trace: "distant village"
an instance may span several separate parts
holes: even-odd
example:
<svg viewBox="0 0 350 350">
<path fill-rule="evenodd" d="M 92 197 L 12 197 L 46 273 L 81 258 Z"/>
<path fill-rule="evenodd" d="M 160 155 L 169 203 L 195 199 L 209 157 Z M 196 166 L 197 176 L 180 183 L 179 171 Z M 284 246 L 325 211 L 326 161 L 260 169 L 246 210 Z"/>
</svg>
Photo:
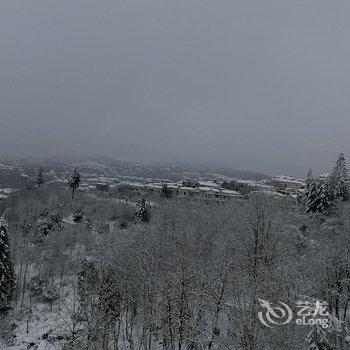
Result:
<svg viewBox="0 0 350 350">
<path fill-rule="evenodd" d="M 242 174 L 233 174 L 225 170 L 216 169 L 168 168 L 157 166 L 152 167 L 114 163 L 104 159 L 96 161 L 83 161 L 77 164 L 77 168 L 81 176 L 79 190 L 96 192 L 96 194 L 108 193 L 109 198 L 124 194 L 129 195 L 134 199 L 138 196 L 144 196 L 152 198 L 168 196 L 169 197 L 199 200 L 224 202 L 231 199 L 241 199 L 246 198 L 253 193 L 260 192 L 277 197 L 288 197 L 297 198 L 304 191 L 306 180 L 288 176 L 281 176 L 269 177 L 260 173 Z M 42 168 L 43 182 L 67 186 L 67 180 L 71 174 L 72 163 L 62 162 L 41 165 L 37 162 L 27 163 L 23 160 L 0 158 L 0 201 L 6 199 L 11 192 L 24 188 L 29 190 L 36 187 L 37 169 Z"/>
<path fill-rule="evenodd" d="M 285 176 L 280 176 L 267 180 L 261 180 L 257 181 L 251 180 L 228 180 L 224 181 L 212 180 L 201 180 L 187 179 L 180 182 L 141 182 L 123 181 L 117 184 L 105 182 L 94 183 L 90 182 L 83 185 L 85 188 L 102 192 L 107 192 L 112 188 L 122 186 L 131 192 L 137 194 L 155 198 L 164 196 L 180 198 L 185 198 L 197 200 L 214 201 L 223 202 L 232 199 L 243 199 L 253 193 L 262 192 L 269 195 L 279 197 L 290 197 L 297 198 L 300 193 L 302 193 L 305 187 L 305 181 L 301 179 L 297 179 Z"/>
<path fill-rule="evenodd" d="M 210 178 L 212 179 L 191 177 L 180 181 L 172 181 L 165 179 L 160 180 L 137 178 L 132 178 L 128 179 L 94 174 L 83 174 L 80 190 L 91 190 L 99 192 L 108 192 L 113 189 L 121 188 L 135 196 L 138 195 L 154 198 L 165 196 L 179 198 L 185 198 L 197 200 L 213 201 L 224 202 L 231 199 L 241 199 L 246 198 L 253 193 L 260 192 L 277 197 L 291 197 L 296 198 L 304 191 L 305 185 L 305 180 L 286 176 L 277 176 L 270 179 L 258 180 L 247 180 L 224 178 Z M 66 184 L 68 173 L 64 176 L 54 176 L 53 170 L 45 173 L 48 183 L 57 183 Z M 18 190 L 21 186 L 2 187 L 0 183 L 0 201 L 6 199 L 11 192 Z M 27 175 L 23 179 L 30 179 Z M 29 184 L 27 187 L 34 186 Z"/>
</svg>

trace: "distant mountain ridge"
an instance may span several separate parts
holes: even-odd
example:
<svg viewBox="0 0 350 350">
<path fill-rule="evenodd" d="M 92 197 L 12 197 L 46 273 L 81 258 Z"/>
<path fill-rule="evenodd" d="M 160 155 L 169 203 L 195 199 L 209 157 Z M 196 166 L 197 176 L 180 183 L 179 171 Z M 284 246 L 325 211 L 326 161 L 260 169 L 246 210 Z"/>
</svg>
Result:
<svg viewBox="0 0 350 350">
<path fill-rule="evenodd" d="M 187 178 L 217 180 L 233 179 L 252 180 L 270 179 L 271 177 L 261 173 L 253 171 L 245 171 L 222 167 L 179 165 L 153 164 L 142 164 L 134 162 L 127 162 L 105 157 L 91 157 L 66 159 L 62 157 L 34 159 L 6 156 L 0 156 L 0 187 L 19 187 L 27 184 L 35 179 L 36 173 L 40 165 L 43 165 L 47 180 L 50 181 L 65 181 L 76 166 L 78 168 L 83 180 L 90 181 L 102 181 L 109 182 L 126 180 L 131 181 L 180 181 Z"/>
</svg>

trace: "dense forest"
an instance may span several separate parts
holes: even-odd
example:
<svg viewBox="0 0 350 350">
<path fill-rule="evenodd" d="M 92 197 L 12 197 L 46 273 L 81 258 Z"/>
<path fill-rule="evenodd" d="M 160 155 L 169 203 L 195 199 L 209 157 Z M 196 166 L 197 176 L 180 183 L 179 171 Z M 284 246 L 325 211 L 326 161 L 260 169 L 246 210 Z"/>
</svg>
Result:
<svg viewBox="0 0 350 350">
<path fill-rule="evenodd" d="M 80 189 L 80 174 L 76 168 L 66 184 L 46 183 L 44 168 L 38 170 L 35 188 L 13 192 L 1 205 L 0 244 L 0 299 L 3 342 L 11 349 L 128 349 L 157 350 L 244 349 L 248 350 L 273 349 L 308 349 L 312 350 L 347 349 L 350 293 L 350 210 L 347 171 L 344 158 L 341 154 L 331 176 L 316 180 L 309 171 L 305 190 L 298 198 L 269 196 L 263 193 L 252 193 L 245 199 L 237 199 L 224 202 L 187 200 L 162 196 L 154 203 L 141 196 L 138 201 L 119 200 L 116 196 L 105 196 Z M 263 324 L 258 316 L 264 307 L 281 303 L 288 305 L 295 314 L 300 302 L 310 304 L 320 302 L 327 304 L 327 327 L 313 323 L 299 325 L 293 320 L 287 323 L 273 323 L 273 327 Z M 284 316 L 281 309 L 269 309 L 276 322 Z"/>
</svg>

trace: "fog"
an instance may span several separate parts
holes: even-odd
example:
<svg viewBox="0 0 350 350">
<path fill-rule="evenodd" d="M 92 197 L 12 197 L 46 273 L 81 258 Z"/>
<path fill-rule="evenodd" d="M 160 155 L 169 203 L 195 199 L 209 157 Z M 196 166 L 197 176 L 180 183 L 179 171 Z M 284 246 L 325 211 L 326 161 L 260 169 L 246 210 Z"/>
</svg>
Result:
<svg viewBox="0 0 350 350">
<path fill-rule="evenodd" d="M 0 6 L 0 153 L 28 156 L 109 156 L 117 159 L 151 162 L 177 162 L 227 166 L 240 169 L 250 169 L 272 174 L 303 175 L 310 165 L 316 173 L 328 171 L 341 151 L 350 158 L 350 47 L 349 43 L 350 25 L 349 17 L 350 5 L 349 1 L 245 0 L 214 1 L 210 0 L 143 1 L 37 0 L 1 0 Z"/>
</svg>

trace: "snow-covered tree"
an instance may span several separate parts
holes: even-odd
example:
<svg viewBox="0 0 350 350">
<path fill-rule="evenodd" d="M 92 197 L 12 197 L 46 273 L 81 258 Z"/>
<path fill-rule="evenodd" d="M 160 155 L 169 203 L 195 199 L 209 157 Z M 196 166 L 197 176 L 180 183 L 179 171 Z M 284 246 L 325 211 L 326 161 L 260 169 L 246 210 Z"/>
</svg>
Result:
<svg viewBox="0 0 350 350">
<path fill-rule="evenodd" d="M 306 188 L 308 188 L 314 180 L 314 176 L 313 175 L 312 170 L 310 167 L 309 170 L 307 174 L 306 181 Z"/>
<path fill-rule="evenodd" d="M 14 284 L 14 274 L 13 263 L 10 249 L 8 228 L 4 220 L 0 219 L 0 311 L 5 309 L 8 307 L 8 303 L 12 295 L 13 288 Z"/>
<path fill-rule="evenodd" d="M 37 172 L 37 176 L 35 182 L 38 188 L 39 187 L 44 183 L 44 170 L 42 166 L 40 166 Z"/>
<path fill-rule="evenodd" d="M 311 168 L 309 168 L 309 171 L 308 171 L 305 183 L 306 184 L 305 187 L 304 191 L 299 193 L 297 198 L 298 202 L 300 202 L 304 204 L 306 204 L 311 188 L 312 183 L 314 182 L 314 177 Z"/>
<path fill-rule="evenodd" d="M 304 196 L 305 198 L 305 212 L 307 213 L 316 212 L 317 210 L 318 190 L 317 182 L 316 181 L 312 181 L 307 185 Z"/>
<path fill-rule="evenodd" d="M 308 333 L 307 337 L 307 341 L 309 344 L 309 350 L 329 350 L 330 348 L 325 330 L 320 326 L 317 325 Z"/>
<path fill-rule="evenodd" d="M 63 228 L 62 227 L 62 216 L 57 212 L 53 212 L 50 217 L 51 221 L 56 224 L 59 229 Z"/>
<path fill-rule="evenodd" d="M 315 325 L 312 329 L 308 334 L 306 339 L 309 344 L 309 350 L 326 350 L 337 349 L 344 348 L 339 344 L 344 344 L 344 341 L 347 342 L 347 328 L 343 321 L 340 321 L 338 318 L 331 314 L 328 314 L 327 319 L 327 327 L 323 327 L 322 325 Z"/>
<path fill-rule="evenodd" d="M 144 197 L 143 196 L 140 200 L 138 205 L 137 208 L 136 208 L 133 216 L 135 221 L 142 222 L 149 222 L 150 218 L 148 210 L 146 201 Z"/>
<path fill-rule="evenodd" d="M 332 206 L 332 195 L 328 181 L 324 180 L 311 180 L 307 185 L 305 193 L 305 212 L 308 213 L 323 212 Z"/>
<path fill-rule="evenodd" d="M 335 166 L 331 174 L 330 178 L 330 182 L 334 197 L 339 199 L 345 201 L 349 200 L 350 196 L 349 195 L 349 179 L 348 170 L 346 166 L 346 160 L 342 152 L 339 156 Z"/>
<path fill-rule="evenodd" d="M 75 168 L 71 176 L 68 181 L 69 185 L 72 191 L 72 201 L 74 198 L 75 190 L 79 187 L 81 179 L 80 180 L 80 175 L 77 169 L 78 168 Z"/>
<path fill-rule="evenodd" d="M 167 198 L 171 197 L 171 192 L 167 184 L 163 184 L 162 186 L 162 190 L 161 195 L 163 198 Z"/>
<path fill-rule="evenodd" d="M 92 297 L 94 287 L 98 281 L 98 272 L 96 267 L 94 261 L 84 260 L 82 263 L 81 269 L 78 273 L 78 293 L 80 298 L 80 302 L 82 306 L 86 306 L 90 296 Z"/>
<path fill-rule="evenodd" d="M 77 223 L 81 222 L 83 220 L 84 216 L 84 211 L 81 209 L 80 209 L 76 211 L 72 214 L 73 221 Z"/>
<path fill-rule="evenodd" d="M 317 208 L 316 212 L 323 212 L 329 208 L 331 207 L 333 199 L 332 195 L 328 181 L 322 180 L 324 181 L 318 181 L 317 185 L 318 187 Z"/>
</svg>

